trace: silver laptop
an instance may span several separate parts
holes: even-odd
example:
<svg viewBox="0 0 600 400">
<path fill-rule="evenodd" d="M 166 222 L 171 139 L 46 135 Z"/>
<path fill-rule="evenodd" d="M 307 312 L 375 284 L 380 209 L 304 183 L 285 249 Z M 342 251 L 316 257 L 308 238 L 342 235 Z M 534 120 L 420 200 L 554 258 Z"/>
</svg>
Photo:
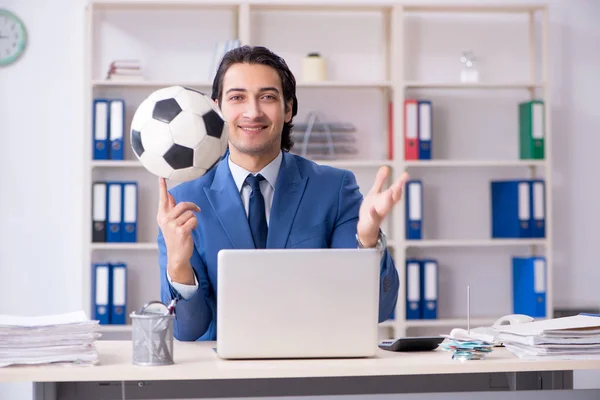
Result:
<svg viewBox="0 0 600 400">
<path fill-rule="evenodd" d="M 221 250 L 218 255 L 217 316 L 217 354 L 223 358 L 310 358 L 367 357 L 375 354 L 378 343 L 378 325 L 380 257 L 375 249 L 270 249 L 250 250 Z"/>
</svg>

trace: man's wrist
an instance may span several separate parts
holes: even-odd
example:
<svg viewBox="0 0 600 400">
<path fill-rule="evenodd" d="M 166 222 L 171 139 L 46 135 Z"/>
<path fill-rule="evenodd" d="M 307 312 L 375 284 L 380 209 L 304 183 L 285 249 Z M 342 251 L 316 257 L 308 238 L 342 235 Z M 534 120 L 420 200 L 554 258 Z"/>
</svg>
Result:
<svg viewBox="0 0 600 400">
<path fill-rule="evenodd" d="M 367 238 L 361 237 L 358 233 L 357 236 L 357 240 L 362 248 L 374 248 L 377 244 L 378 238 L 379 240 L 379 235 L 372 237 Z"/>
<path fill-rule="evenodd" d="M 178 265 L 174 265 L 168 264 L 167 268 L 170 277 L 172 281 L 178 283 L 186 285 L 195 285 L 195 275 L 191 266 L 191 262 L 186 264 Z"/>
<path fill-rule="evenodd" d="M 385 235 L 383 231 L 379 230 L 378 235 L 374 240 L 367 241 L 363 241 L 357 233 L 356 236 L 357 243 L 359 248 L 377 248 L 381 253 L 387 246 L 387 240 Z"/>
</svg>

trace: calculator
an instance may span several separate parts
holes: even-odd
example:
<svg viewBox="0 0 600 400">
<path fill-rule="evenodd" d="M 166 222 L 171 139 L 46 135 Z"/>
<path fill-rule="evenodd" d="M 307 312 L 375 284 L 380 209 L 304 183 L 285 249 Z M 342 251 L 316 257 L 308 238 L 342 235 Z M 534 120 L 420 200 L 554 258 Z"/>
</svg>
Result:
<svg viewBox="0 0 600 400">
<path fill-rule="evenodd" d="M 403 337 L 391 340 L 381 340 L 378 347 L 385 350 L 405 352 L 418 351 L 430 351 L 436 349 L 440 343 L 444 340 L 444 336 L 419 336 L 415 337 Z"/>
</svg>

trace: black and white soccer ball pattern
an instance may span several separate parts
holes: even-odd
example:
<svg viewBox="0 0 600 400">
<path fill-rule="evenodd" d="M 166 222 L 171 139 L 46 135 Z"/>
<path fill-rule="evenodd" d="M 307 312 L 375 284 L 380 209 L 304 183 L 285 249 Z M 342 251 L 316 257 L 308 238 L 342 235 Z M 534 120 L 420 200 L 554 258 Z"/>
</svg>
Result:
<svg viewBox="0 0 600 400">
<path fill-rule="evenodd" d="M 130 141 L 134 152 L 145 168 L 154 175 L 181 182 L 195 179 L 205 174 L 226 153 L 228 138 L 228 127 L 216 104 L 205 94 L 195 90 L 179 86 L 172 86 L 156 90 L 140 104 L 133 117 L 130 133 Z"/>
</svg>

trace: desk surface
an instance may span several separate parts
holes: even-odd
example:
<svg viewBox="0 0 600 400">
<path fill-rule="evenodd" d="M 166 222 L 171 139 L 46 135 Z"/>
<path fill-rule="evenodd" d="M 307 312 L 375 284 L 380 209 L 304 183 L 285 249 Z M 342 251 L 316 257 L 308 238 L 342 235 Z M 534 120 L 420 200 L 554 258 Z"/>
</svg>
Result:
<svg viewBox="0 0 600 400">
<path fill-rule="evenodd" d="M 64 382 L 107 381 L 196 380 L 329 377 L 449 374 L 500 372 L 549 371 L 578 370 L 600 370 L 600 360 L 539 361 L 535 360 L 520 360 L 503 348 L 495 348 L 486 360 L 461 362 L 451 359 L 451 354 L 440 350 L 418 353 L 407 353 L 379 350 L 374 358 L 337 359 L 257 360 L 223 360 L 214 352 L 215 342 L 174 342 L 174 365 L 150 367 L 132 365 L 132 345 L 130 341 L 97 341 L 96 345 L 100 358 L 99 364 L 92 366 L 16 366 L 0 368 L 0 381 Z"/>
</svg>

